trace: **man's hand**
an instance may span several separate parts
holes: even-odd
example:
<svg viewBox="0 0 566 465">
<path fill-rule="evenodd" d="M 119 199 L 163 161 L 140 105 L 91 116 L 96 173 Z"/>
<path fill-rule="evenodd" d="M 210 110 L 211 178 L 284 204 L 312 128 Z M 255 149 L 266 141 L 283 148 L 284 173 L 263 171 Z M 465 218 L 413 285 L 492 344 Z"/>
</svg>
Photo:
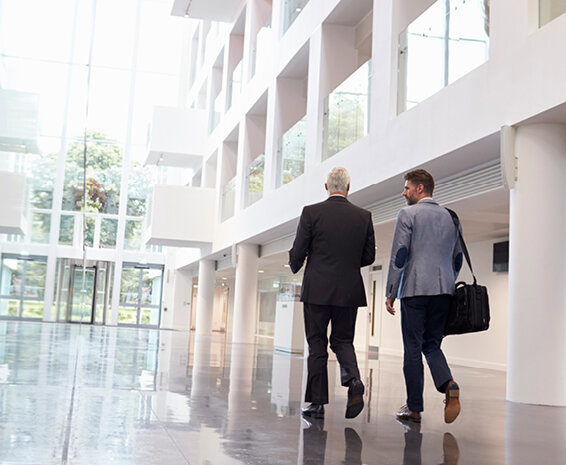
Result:
<svg viewBox="0 0 566 465">
<path fill-rule="evenodd" d="M 388 312 L 392 315 L 395 315 L 396 312 L 394 306 L 395 298 L 387 298 L 385 302 L 386 308 Z"/>
</svg>

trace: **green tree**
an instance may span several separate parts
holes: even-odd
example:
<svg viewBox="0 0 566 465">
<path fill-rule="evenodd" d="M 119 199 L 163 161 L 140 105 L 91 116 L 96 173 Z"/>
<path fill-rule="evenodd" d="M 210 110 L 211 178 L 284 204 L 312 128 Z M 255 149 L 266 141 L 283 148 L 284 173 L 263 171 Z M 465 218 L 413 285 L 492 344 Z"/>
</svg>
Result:
<svg viewBox="0 0 566 465">
<path fill-rule="evenodd" d="M 118 214 L 122 158 L 122 150 L 116 141 L 110 140 L 102 132 L 91 130 L 87 132 L 86 147 L 86 212 Z M 65 175 L 65 183 L 63 197 L 63 210 L 81 211 L 83 203 L 83 182 L 85 178 L 84 157 L 85 144 L 83 140 L 77 140 L 70 143 L 67 152 Z"/>
</svg>

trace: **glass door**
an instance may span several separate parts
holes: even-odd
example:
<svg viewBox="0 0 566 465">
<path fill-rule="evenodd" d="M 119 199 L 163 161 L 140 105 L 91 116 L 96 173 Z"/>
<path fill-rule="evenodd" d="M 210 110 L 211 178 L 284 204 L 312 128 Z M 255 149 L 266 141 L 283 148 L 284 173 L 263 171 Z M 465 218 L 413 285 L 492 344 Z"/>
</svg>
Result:
<svg viewBox="0 0 566 465">
<path fill-rule="evenodd" d="M 123 263 L 120 296 L 120 303 L 118 321 L 118 325 L 130 325 L 152 327 L 159 327 L 161 308 L 161 300 L 163 280 L 163 265 Z"/>
<path fill-rule="evenodd" d="M 112 263 L 99 261 L 87 261 L 85 269 L 81 260 L 67 259 L 61 259 L 58 265 L 57 292 L 56 296 L 58 320 L 75 323 L 98 324 L 105 324 L 107 311 L 109 307 L 110 297 L 110 279 Z"/>
<path fill-rule="evenodd" d="M 70 282 L 69 287 L 70 291 L 68 296 L 69 302 L 67 313 L 67 321 L 74 323 L 85 323 L 92 324 L 94 321 L 94 310 L 96 307 L 96 294 L 93 290 L 96 288 L 97 266 L 82 268 L 84 267 L 74 264 L 71 265 Z"/>
</svg>

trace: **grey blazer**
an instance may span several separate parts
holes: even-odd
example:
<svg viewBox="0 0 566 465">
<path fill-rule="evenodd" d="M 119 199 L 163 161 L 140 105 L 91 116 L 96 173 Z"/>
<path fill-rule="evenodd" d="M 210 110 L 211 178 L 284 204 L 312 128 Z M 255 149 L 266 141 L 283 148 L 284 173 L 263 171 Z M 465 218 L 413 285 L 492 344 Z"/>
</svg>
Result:
<svg viewBox="0 0 566 465">
<path fill-rule="evenodd" d="M 424 198 L 416 204 L 402 208 L 398 213 L 393 241 L 388 277 L 386 287 L 386 297 L 391 298 L 399 298 L 419 296 L 428 296 L 454 293 L 456 279 L 462 265 L 462 253 L 457 231 L 450 214 L 445 208 L 440 206 L 431 198 Z"/>
</svg>

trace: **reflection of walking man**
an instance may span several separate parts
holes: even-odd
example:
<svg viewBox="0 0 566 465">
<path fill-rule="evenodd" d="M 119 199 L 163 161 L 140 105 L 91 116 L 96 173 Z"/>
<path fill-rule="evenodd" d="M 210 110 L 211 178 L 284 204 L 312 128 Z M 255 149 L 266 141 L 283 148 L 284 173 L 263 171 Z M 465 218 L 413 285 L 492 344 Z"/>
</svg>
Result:
<svg viewBox="0 0 566 465">
<path fill-rule="evenodd" d="M 437 390 L 446 394 L 445 419 L 447 423 L 453 422 L 460 412 L 459 389 L 453 378 L 441 348 L 443 333 L 452 295 L 455 289 L 455 281 L 462 264 L 462 256 L 457 233 L 450 213 L 432 199 L 434 180 L 428 172 L 418 169 L 406 174 L 403 195 L 409 205 L 399 211 L 395 228 L 388 278 L 386 286 L 386 307 L 389 313 L 395 315 L 394 302 L 397 295 L 401 300 L 401 322 L 404 346 L 404 362 L 403 366 L 407 395 L 407 404 L 397 412 L 397 417 L 402 420 L 420 421 L 423 409 L 423 396 L 424 378 L 421 352 L 425 355 Z"/>
<path fill-rule="evenodd" d="M 321 419 L 324 415 L 324 404 L 328 403 L 327 347 L 328 343 L 327 330 L 330 321 L 331 325 L 330 347 L 336 354 L 341 370 L 341 384 L 348 387 L 348 403 L 345 418 L 352 418 L 358 415 L 363 408 L 364 385 L 361 380 L 353 344 L 357 307 L 367 305 L 360 268 L 373 263 L 375 255 L 374 231 L 370 212 L 353 205 L 347 199 L 350 183 L 349 173 L 343 168 L 334 168 L 329 174 L 325 186 L 329 195 L 328 200 L 303 208 L 293 246 L 289 253 L 291 270 L 296 273 L 307 259 L 301 291 L 301 299 L 304 303 L 304 316 L 306 337 L 309 346 L 308 373 L 305 401 L 312 404 L 303 410 L 303 415 Z"/>
</svg>

